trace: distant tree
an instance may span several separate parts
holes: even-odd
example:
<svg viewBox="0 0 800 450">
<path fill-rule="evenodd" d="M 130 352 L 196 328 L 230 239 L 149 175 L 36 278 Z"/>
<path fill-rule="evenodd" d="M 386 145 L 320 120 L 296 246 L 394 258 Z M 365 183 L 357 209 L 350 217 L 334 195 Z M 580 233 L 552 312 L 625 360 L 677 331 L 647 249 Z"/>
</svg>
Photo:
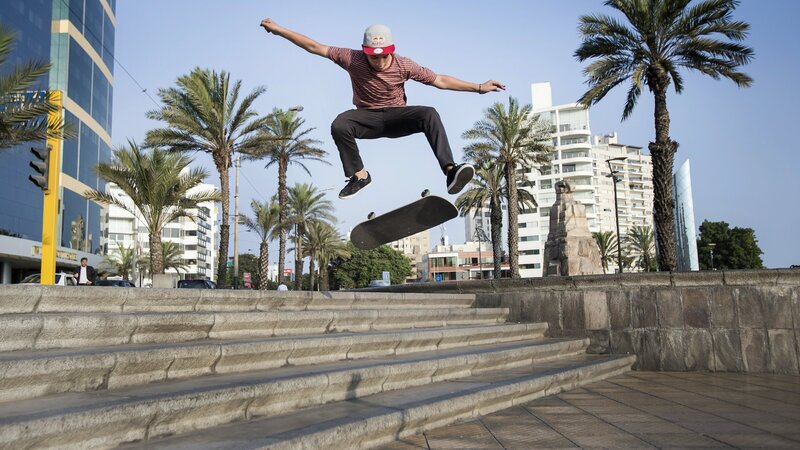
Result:
<svg viewBox="0 0 800 450">
<path fill-rule="evenodd" d="M 381 279 L 382 272 L 389 271 L 392 284 L 402 284 L 412 273 L 410 259 L 401 252 L 393 249 L 386 245 L 370 250 L 362 250 L 355 247 L 352 243 L 348 242 L 348 250 L 351 256 L 347 258 L 343 257 L 336 258 L 331 265 L 332 290 L 358 288 L 367 287 L 371 280 Z"/>
<path fill-rule="evenodd" d="M 170 241 L 162 241 L 162 255 L 161 264 L 164 270 L 174 269 L 179 273 L 188 269 L 188 266 L 183 258 L 184 251 L 178 243 Z M 150 253 L 142 257 L 145 265 L 150 266 Z"/>
<path fill-rule="evenodd" d="M 308 256 L 310 260 L 309 267 L 309 290 L 315 290 L 315 286 L 321 290 L 329 290 L 327 279 L 328 266 L 332 258 L 339 257 L 350 257 L 346 241 L 342 239 L 338 231 L 330 223 L 323 221 L 312 221 L 303 237 L 303 242 L 304 256 Z M 319 273 L 318 286 L 316 282 L 316 268 L 319 268 Z"/>
<path fill-rule="evenodd" d="M 645 226 L 634 226 L 629 229 L 628 234 L 624 236 L 623 245 L 629 255 L 635 262 L 635 266 L 643 271 L 647 272 L 656 271 L 658 266 L 654 257 L 655 249 L 655 242 L 652 228 Z"/>
<path fill-rule="evenodd" d="M 309 161 L 314 161 L 330 164 L 323 159 L 328 153 L 319 147 L 320 141 L 309 138 L 310 133 L 316 128 L 303 128 L 306 120 L 301 118 L 292 110 L 286 111 L 275 108 L 265 119 L 257 134 L 256 144 L 244 152 L 249 160 L 266 160 L 266 168 L 276 164 L 278 172 L 277 183 L 277 193 L 279 208 L 279 229 L 278 282 L 283 283 L 283 272 L 285 263 L 287 235 L 289 228 L 288 216 L 291 214 L 290 209 L 289 188 L 287 184 L 287 173 L 289 165 L 295 165 L 304 170 L 307 174 L 311 174 L 305 164 Z"/>
<path fill-rule="evenodd" d="M 279 234 L 279 207 L 274 198 L 271 201 L 262 203 L 257 200 L 251 201 L 251 206 L 255 217 L 251 218 L 244 215 L 243 219 L 244 225 L 251 231 L 255 232 L 260 238 L 259 260 L 258 285 L 260 290 L 264 290 L 268 289 L 269 267 L 269 250 L 268 243 Z"/>
<path fill-rule="evenodd" d="M 209 190 L 191 194 L 187 192 L 203 182 L 207 176 L 205 170 L 198 168 L 188 170 L 182 174 L 194 160 L 183 154 L 168 152 L 157 147 L 152 149 L 149 153 L 143 151 L 130 140 L 128 146 L 115 149 L 112 161 L 98 164 L 95 169 L 98 175 L 107 182 L 114 183 L 127 195 L 130 201 L 124 201 L 108 193 L 92 189 L 84 193 L 85 198 L 102 203 L 116 206 L 138 217 L 142 217 L 149 232 L 149 250 L 152 257 L 149 273 L 156 275 L 164 273 L 163 259 L 162 230 L 166 224 L 182 217 L 191 217 L 189 210 L 197 208 L 199 203 L 220 200 L 220 193 L 214 190 Z"/>
<path fill-rule="evenodd" d="M 713 222 L 706 220 L 700 226 L 700 238 L 697 242 L 700 270 L 715 269 L 721 270 L 744 269 L 760 269 L 764 267 L 761 257 L 763 253 L 759 246 L 753 229 L 735 227 L 731 229 L 727 222 Z M 711 262 L 711 248 L 713 243 L 713 268 Z"/>
<path fill-rule="evenodd" d="M 243 254 L 239 254 L 239 268 L 238 279 L 243 281 L 245 272 L 251 274 L 251 281 L 255 289 L 262 289 L 260 280 L 258 276 L 260 265 L 258 256 L 250 253 Z M 233 277 L 233 268 L 228 268 L 226 275 L 226 282 L 228 286 L 232 285 Z M 268 281 L 266 285 L 263 289 L 269 289 L 270 285 Z"/>
<path fill-rule="evenodd" d="M 601 261 L 603 268 L 603 273 L 606 274 L 609 263 L 614 261 L 617 255 L 617 238 L 613 231 L 592 232 L 592 234 L 594 239 L 598 246 L 600 253 Z"/>
<path fill-rule="evenodd" d="M 750 25 L 733 19 L 733 12 L 740 2 L 736 0 L 606 0 L 604 4 L 624 16 L 624 21 L 608 15 L 585 15 L 580 18 L 579 32 L 583 40 L 574 55 L 581 62 L 593 60 L 584 70 L 589 88 L 579 101 L 587 107 L 599 103 L 615 86 L 630 82 L 622 117 L 625 121 L 633 111 L 645 85 L 654 96 L 654 115 L 655 139 L 648 147 L 652 156 L 655 221 L 658 239 L 658 265 L 663 271 L 675 270 L 675 237 L 673 221 L 673 163 L 678 144 L 670 138 L 670 117 L 667 105 L 667 94 L 671 84 L 677 94 L 683 92 L 684 80 L 680 70 L 687 69 L 716 79 L 727 78 L 740 87 L 749 87 L 753 80 L 739 69 L 750 61 L 754 54 L 752 49 L 740 43 L 746 39 Z"/>
<path fill-rule="evenodd" d="M 113 274 L 120 275 L 125 280 L 129 280 L 134 267 L 134 262 L 136 261 L 135 250 L 135 246 L 126 247 L 120 241 L 114 241 L 115 246 L 104 259 L 111 266 Z"/>
<path fill-rule="evenodd" d="M 288 192 L 290 215 L 287 219 L 287 223 L 294 226 L 295 259 L 295 271 L 297 275 L 295 281 L 295 290 L 301 290 L 301 276 L 303 272 L 304 251 L 303 246 L 304 238 L 307 229 L 313 222 L 321 220 L 332 222 L 336 221 L 333 204 L 325 198 L 325 193 L 319 190 L 314 186 L 303 183 L 294 185 Z"/>
<path fill-rule="evenodd" d="M 191 73 L 178 77 L 175 87 L 159 89 L 158 94 L 162 104 L 161 108 L 147 112 L 147 117 L 164 123 L 166 127 L 147 131 L 146 146 L 160 146 L 176 152 L 204 152 L 210 154 L 219 175 L 220 183 L 222 218 L 219 227 L 219 259 L 216 271 L 218 281 L 225 276 L 229 242 L 229 170 L 233 163 L 233 155 L 237 152 L 246 153 L 258 144 L 254 134 L 265 122 L 267 118 L 259 117 L 253 107 L 254 101 L 265 91 L 265 87 L 256 87 L 247 95 L 240 99 L 241 80 L 230 82 L 230 74 L 225 71 L 218 72 L 197 67 Z"/>
<path fill-rule="evenodd" d="M 476 161 L 490 161 L 502 167 L 505 181 L 505 193 L 509 226 L 508 235 L 509 263 L 512 278 L 519 278 L 518 249 L 519 235 L 517 221 L 520 208 L 518 170 L 527 167 L 537 167 L 548 162 L 549 155 L 552 148 L 550 126 L 540 115 L 531 115 L 531 104 L 520 106 L 518 100 L 510 96 L 508 107 L 499 102 L 485 110 L 483 119 L 475 123 L 472 128 L 464 132 L 462 137 L 472 142 L 465 147 L 465 156 Z"/>
</svg>

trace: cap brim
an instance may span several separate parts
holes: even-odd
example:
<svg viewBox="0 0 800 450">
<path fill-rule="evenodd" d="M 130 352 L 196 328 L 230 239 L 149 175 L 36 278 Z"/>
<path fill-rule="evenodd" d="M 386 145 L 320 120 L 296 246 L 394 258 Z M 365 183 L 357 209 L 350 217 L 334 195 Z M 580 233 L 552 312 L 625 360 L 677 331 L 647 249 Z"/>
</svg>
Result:
<svg viewBox="0 0 800 450">
<path fill-rule="evenodd" d="M 362 46 L 364 53 L 368 55 L 378 55 L 378 56 L 386 54 L 393 54 L 395 50 L 395 46 L 393 45 L 383 47 L 372 47 Z"/>
</svg>

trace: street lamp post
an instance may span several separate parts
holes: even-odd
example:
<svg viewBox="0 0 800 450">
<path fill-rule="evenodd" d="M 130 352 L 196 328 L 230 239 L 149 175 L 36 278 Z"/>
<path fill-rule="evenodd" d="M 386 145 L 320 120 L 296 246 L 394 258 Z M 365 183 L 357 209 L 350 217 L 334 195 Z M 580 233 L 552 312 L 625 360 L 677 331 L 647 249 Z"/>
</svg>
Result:
<svg viewBox="0 0 800 450">
<path fill-rule="evenodd" d="M 620 274 L 623 273 L 623 267 L 621 251 L 621 239 L 619 221 L 618 199 L 617 192 L 617 182 L 621 180 L 622 178 L 618 176 L 618 172 L 613 169 L 611 165 L 611 161 L 623 161 L 627 159 L 627 157 L 614 157 L 606 160 L 610 173 L 606 176 L 611 178 L 613 186 L 616 227 L 617 240 L 618 266 L 618 270 Z"/>
</svg>

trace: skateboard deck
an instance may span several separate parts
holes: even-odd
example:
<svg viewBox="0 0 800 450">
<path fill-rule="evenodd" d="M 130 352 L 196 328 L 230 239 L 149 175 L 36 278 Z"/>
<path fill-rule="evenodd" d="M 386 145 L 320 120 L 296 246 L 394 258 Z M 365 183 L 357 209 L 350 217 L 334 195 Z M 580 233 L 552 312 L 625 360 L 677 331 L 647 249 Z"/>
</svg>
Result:
<svg viewBox="0 0 800 450">
<path fill-rule="evenodd" d="M 372 249 L 384 244 L 404 238 L 446 222 L 458 216 L 458 210 L 451 202 L 444 198 L 430 195 L 422 198 L 411 203 L 361 223 L 354 228 L 350 235 L 350 239 L 357 248 L 364 249 Z"/>
</svg>

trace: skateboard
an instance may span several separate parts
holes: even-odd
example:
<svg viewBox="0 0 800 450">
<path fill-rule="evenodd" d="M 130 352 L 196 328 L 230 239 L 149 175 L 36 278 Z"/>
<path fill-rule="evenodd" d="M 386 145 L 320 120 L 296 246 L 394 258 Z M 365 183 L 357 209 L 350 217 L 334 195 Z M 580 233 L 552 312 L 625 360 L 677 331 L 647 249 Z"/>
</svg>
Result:
<svg viewBox="0 0 800 450">
<path fill-rule="evenodd" d="M 404 238 L 444 223 L 458 216 L 458 209 L 448 200 L 442 197 L 429 195 L 426 189 L 422 194 L 422 198 L 411 203 L 376 217 L 374 212 L 368 215 L 368 220 L 357 225 L 350 234 L 350 239 L 357 248 L 364 249 L 372 249 L 384 244 Z"/>
</svg>

